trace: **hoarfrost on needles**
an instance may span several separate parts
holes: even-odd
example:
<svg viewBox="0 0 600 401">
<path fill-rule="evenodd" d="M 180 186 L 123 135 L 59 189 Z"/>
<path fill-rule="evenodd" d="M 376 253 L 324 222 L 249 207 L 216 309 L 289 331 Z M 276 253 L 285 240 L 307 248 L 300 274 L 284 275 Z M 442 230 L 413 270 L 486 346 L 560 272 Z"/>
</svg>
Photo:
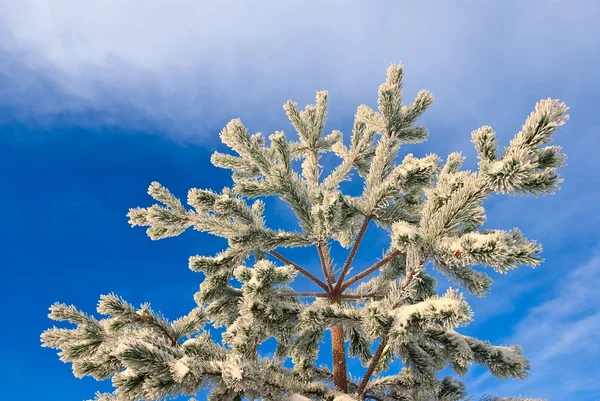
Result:
<svg viewBox="0 0 600 401">
<path fill-rule="evenodd" d="M 229 247 L 215 256 L 191 256 L 188 265 L 191 270 L 203 273 L 201 287 L 194 297 L 199 307 L 180 319 L 169 321 L 145 304 L 137 309 L 115 295 L 102 296 L 97 311 L 107 318 L 100 320 L 65 304 L 53 304 L 49 318 L 78 325 L 76 329 L 51 328 L 42 334 L 43 346 L 59 349 L 60 360 L 73 363 L 74 375 L 113 380 L 116 395 L 97 396 L 96 400 L 159 400 L 176 393 L 192 396 L 207 388 L 215 401 L 238 399 L 283 399 L 301 401 L 407 400 L 416 394 L 424 400 L 465 400 L 464 384 L 450 378 L 438 379 L 436 372 L 449 366 L 462 375 L 473 362 L 486 366 L 498 378 L 525 378 L 529 365 L 519 347 L 498 347 L 453 331 L 470 321 L 472 313 L 462 294 L 450 289 L 442 298 L 436 294 L 436 281 L 429 269 L 435 269 L 474 295 L 485 296 L 493 280 L 474 267 L 484 265 L 504 273 L 520 265 L 537 266 L 541 246 L 523 237 L 519 231 L 481 230 L 486 218 L 483 203 L 492 194 L 539 194 L 554 193 L 561 181 L 556 171 L 565 161 L 559 146 L 546 146 L 554 132 L 567 120 L 566 105 L 555 100 L 541 101 L 502 155 L 491 126 L 473 131 L 471 137 L 479 158 L 478 172 L 460 171 L 463 159 L 459 152 L 451 154 L 445 163 L 436 155 L 399 157 L 405 144 L 425 142 L 428 131 L 415 123 L 433 101 L 433 94 L 421 90 L 412 103 L 402 104 L 403 65 L 391 65 L 379 90 L 378 111 L 363 104 L 357 111 L 349 141 L 339 131 L 325 132 L 328 92 L 317 92 L 315 104 L 300 110 L 293 101 L 283 107 L 298 135 L 291 138 L 280 132 L 268 137 L 250 132 L 239 119 L 230 121 L 219 135 L 232 154 L 215 152 L 210 159 L 215 166 L 231 170 L 234 185 L 220 192 L 194 188 L 188 192 L 187 206 L 161 184 L 153 181 L 148 192 L 158 203 L 149 207 L 129 209 L 129 224 L 147 227 L 147 234 L 154 240 L 177 236 L 190 228 L 226 239 Z M 377 250 L 386 256 L 356 272 L 356 255 L 364 236 L 375 224 L 389 235 L 389 246 Z M 276 196 L 297 216 L 295 232 L 266 228 L 263 197 Z M 316 270 L 288 259 L 287 248 L 315 246 L 320 266 Z M 331 368 L 317 366 L 326 330 L 332 331 Z M 346 358 L 358 358 L 367 369 L 362 379 L 354 380 L 346 369 Z M 342 193 L 341 183 L 360 176 L 363 192 L 355 197 Z M 331 253 L 333 242 L 350 250 L 337 271 Z M 313 282 L 318 291 L 300 293 L 293 281 L 298 274 Z M 399 375 L 384 375 L 389 360 L 402 360 L 404 367 Z M 261 345 L 273 338 L 278 342 L 276 357 L 261 354 Z M 322 156 L 330 151 L 342 161 L 324 171 Z M 226 326 L 221 343 L 203 325 L 209 322 L 215 327 Z M 283 364 L 290 356 L 294 367 Z M 369 348 L 372 342 L 378 344 L 375 352 Z"/>
</svg>

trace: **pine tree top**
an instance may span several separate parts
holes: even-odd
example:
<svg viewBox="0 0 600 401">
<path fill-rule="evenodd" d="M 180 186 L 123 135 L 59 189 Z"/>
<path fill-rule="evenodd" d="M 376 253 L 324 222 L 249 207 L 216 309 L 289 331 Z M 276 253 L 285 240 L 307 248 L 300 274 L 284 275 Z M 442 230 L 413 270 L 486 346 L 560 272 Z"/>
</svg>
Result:
<svg viewBox="0 0 600 401">
<path fill-rule="evenodd" d="M 449 366 L 460 376 L 474 363 L 484 365 L 494 376 L 524 378 L 530 366 L 519 346 L 496 346 L 455 331 L 472 320 L 472 311 L 458 288 L 437 295 L 431 270 L 437 270 L 465 291 L 483 297 L 492 285 L 491 277 L 474 267 L 485 266 L 503 274 L 522 265 L 535 266 L 541 262 L 541 245 L 524 237 L 517 228 L 507 231 L 481 228 L 486 219 L 483 202 L 493 194 L 543 195 L 553 193 L 561 181 L 556 169 L 566 164 L 560 146 L 549 145 L 556 130 L 568 120 L 565 104 L 553 99 L 542 100 L 501 154 L 493 130 L 486 125 L 470 134 L 479 157 L 478 171 L 460 170 L 464 159 L 459 152 L 450 154 L 445 161 L 433 154 L 418 158 L 409 153 L 399 160 L 402 145 L 426 141 L 428 132 L 416 122 L 433 101 L 433 94 L 421 90 L 410 104 L 402 104 L 403 66 L 391 65 L 379 90 L 378 111 L 364 105 L 358 108 L 348 142 L 339 131 L 325 132 L 328 92 L 317 92 L 315 104 L 301 110 L 290 100 L 283 107 L 298 135 L 293 138 L 278 130 L 267 139 L 261 133 L 251 134 L 238 118 L 229 122 L 219 136 L 233 153 L 213 153 L 212 164 L 232 171 L 233 187 L 221 190 L 190 189 L 185 205 L 158 182 L 151 183 L 148 192 L 159 204 L 129 210 L 130 225 L 148 227 L 147 234 L 154 240 L 176 236 L 190 228 L 227 239 L 228 247 L 216 256 L 191 256 L 188 267 L 205 275 L 195 298 L 198 308 L 171 322 L 146 305 L 136 308 L 114 294 L 101 297 L 97 311 L 106 317 L 101 320 L 61 303 L 51 306 L 50 318 L 75 324 L 77 329 L 52 328 L 42 334 L 43 345 L 58 349 L 62 361 L 71 363 L 76 377 L 91 376 L 99 380 L 112 378 L 115 394 L 97 394 L 97 401 L 159 399 L 179 394 L 194 395 L 201 389 L 210 389 L 210 400 L 254 399 L 379 400 L 461 400 L 466 396 L 463 384 L 450 377 L 439 379 L 437 373 Z M 353 274 L 353 262 L 370 224 L 376 224 L 389 234 L 389 246 L 381 260 Z M 264 197 L 275 196 L 287 204 L 297 218 L 298 231 L 286 231 L 266 226 Z M 320 271 L 302 266 L 284 255 L 287 247 L 315 247 L 320 259 Z M 317 363 L 325 330 L 332 330 L 332 365 L 320 367 Z M 348 249 L 346 260 L 336 272 L 330 252 L 334 242 Z M 356 379 L 346 373 L 346 358 L 358 358 L 367 371 Z M 297 275 L 306 276 L 320 291 L 302 292 L 293 286 Z M 272 337 L 278 342 L 273 358 L 261 354 L 257 347 Z M 352 180 L 363 187 L 359 196 L 344 194 L 341 183 Z M 324 171 L 321 156 L 332 152 L 340 162 Z M 205 324 L 226 328 L 220 341 L 206 331 Z M 396 358 L 404 362 L 401 372 L 389 372 L 389 363 Z"/>
</svg>

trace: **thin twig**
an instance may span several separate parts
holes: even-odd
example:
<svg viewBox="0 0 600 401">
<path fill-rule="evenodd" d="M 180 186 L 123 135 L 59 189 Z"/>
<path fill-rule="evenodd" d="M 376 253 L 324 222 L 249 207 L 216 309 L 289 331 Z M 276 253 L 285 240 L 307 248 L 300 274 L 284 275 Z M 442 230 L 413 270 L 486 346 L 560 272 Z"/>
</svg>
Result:
<svg viewBox="0 0 600 401">
<path fill-rule="evenodd" d="M 313 281 L 316 284 L 327 292 L 329 292 L 328 286 L 311 273 L 302 267 L 288 259 L 284 256 L 273 250 L 268 252 L 273 256 L 281 261 L 287 265 L 290 265 L 306 277 Z"/>
<path fill-rule="evenodd" d="M 390 254 L 384 258 L 367 269 L 345 281 L 340 289 L 343 291 L 353 284 L 362 279 L 366 277 L 387 263 L 401 254 L 401 251 L 395 251 Z"/>
<path fill-rule="evenodd" d="M 367 216 L 364 220 L 362 225 L 356 238 L 352 248 L 345 262 L 342 270 L 336 284 L 335 290 L 338 291 L 340 290 L 344 279 L 349 270 L 357 251 L 364 236 L 372 216 Z"/>
<path fill-rule="evenodd" d="M 402 281 L 400 285 L 400 291 L 402 292 L 411 285 L 412 281 L 418 276 L 421 271 L 421 269 L 420 269 L 424 264 L 426 260 L 425 258 L 424 260 L 420 261 L 418 266 L 409 273 L 409 276 L 406 276 Z"/>
</svg>

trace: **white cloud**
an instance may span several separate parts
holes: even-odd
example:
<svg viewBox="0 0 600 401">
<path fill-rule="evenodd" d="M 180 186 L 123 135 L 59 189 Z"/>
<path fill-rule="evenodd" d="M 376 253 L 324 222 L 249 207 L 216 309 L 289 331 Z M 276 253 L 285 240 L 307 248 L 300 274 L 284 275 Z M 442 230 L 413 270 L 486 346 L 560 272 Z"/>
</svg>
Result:
<svg viewBox="0 0 600 401">
<path fill-rule="evenodd" d="M 522 346 L 532 365 L 531 373 L 526 380 L 508 380 L 500 382 L 486 374 L 471 382 L 469 387 L 476 392 L 483 390 L 503 395 L 517 395 L 546 397 L 551 400 L 582 399 L 595 399 L 600 396 L 597 373 L 600 354 L 600 345 L 598 341 L 600 326 L 600 252 L 599 250 L 584 264 L 574 269 L 556 281 L 554 294 L 548 296 L 546 301 L 533 308 L 515 325 L 514 334 L 502 342 L 508 344 L 518 344 Z"/>
<path fill-rule="evenodd" d="M 432 3 L 338 1 L 318 2 L 242 1 L 196 2 L 192 1 L 106 0 L 101 2 L 85 0 L 7 0 L 0 5 L 0 32 L 4 38 L 0 47 L 0 85 L 5 89 L 0 104 L 10 108 L 11 113 L 29 121 L 52 122 L 53 118 L 91 110 L 99 112 L 100 124 L 144 126 L 153 122 L 163 130 L 179 136 L 202 135 L 202 128 L 239 115 L 251 118 L 264 115 L 264 129 L 274 130 L 272 119 L 282 119 L 281 104 L 290 97 L 302 103 L 311 101 L 316 89 L 330 89 L 332 105 L 345 106 L 344 116 L 351 116 L 356 104 L 375 101 L 377 85 L 382 81 L 386 66 L 402 60 L 407 68 L 407 89 L 414 94 L 421 87 L 433 90 L 442 105 L 437 114 L 451 120 L 468 116 L 474 120 L 480 107 L 493 107 L 500 122 L 511 108 L 492 94 L 499 89 L 522 97 L 528 108 L 548 93 L 536 93 L 534 100 L 522 95 L 523 87 L 541 80 L 570 80 L 571 88 L 591 70 L 585 61 L 593 52 L 598 29 L 593 16 L 598 12 L 579 1 L 566 7 L 548 6 L 548 2 L 479 2 L 471 1 Z M 563 74 L 567 65 L 581 70 Z"/>
</svg>

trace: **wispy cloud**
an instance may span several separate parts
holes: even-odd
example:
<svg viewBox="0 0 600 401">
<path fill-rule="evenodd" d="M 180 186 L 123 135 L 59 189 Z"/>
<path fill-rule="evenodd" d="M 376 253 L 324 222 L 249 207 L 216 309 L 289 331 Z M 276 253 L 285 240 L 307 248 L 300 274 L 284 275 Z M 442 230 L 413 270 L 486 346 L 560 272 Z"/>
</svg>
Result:
<svg viewBox="0 0 600 401">
<path fill-rule="evenodd" d="M 160 1 L 127 1 L 7 0 L 0 5 L 0 54 L 1 120 L 16 118 L 29 123 L 51 124 L 58 120 L 79 124 L 141 128 L 152 127 L 181 138 L 202 137 L 207 126 L 238 115 L 255 119 L 259 112 L 265 127 L 272 131 L 272 120 L 282 118 L 281 104 L 289 98 L 308 103 L 317 89 L 330 89 L 334 105 L 354 108 L 358 103 L 373 101 L 385 68 L 392 62 L 404 61 L 408 71 L 407 89 L 412 92 L 424 87 L 433 90 L 445 107 L 432 110 L 444 119 L 475 118 L 481 107 L 495 108 L 499 122 L 508 112 L 506 103 L 497 104 L 488 94 L 499 91 L 510 92 L 529 107 L 540 97 L 554 94 L 526 93 L 526 87 L 561 76 L 572 90 L 586 83 L 583 78 L 592 67 L 587 61 L 593 54 L 599 30 L 594 18 L 599 8 L 578 1 L 565 7 L 549 2 L 456 2 L 423 4 L 386 1 L 305 1 L 301 3 L 268 1 L 212 2 L 171 1 L 167 7 Z"/>
<path fill-rule="evenodd" d="M 600 345 L 597 340 L 600 329 L 600 313 L 598 309 L 600 302 L 600 249 L 587 262 L 573 270 L 556 281 L 554 291 L 547 296 L 547 300 L 532 309 L 515 326 L 513 334 L 503 342 L 509 344 L 521 344 L 532 363 L 531 375 L 525 381 L 509 380 L 501 382 L 485 374 L 477 380 L 470 382 L 470 387 L 476 392 L 492 392 L 505 395 L 541 396 L 553 400 L 579 399 L 584 396 L 593 399 L 600 396 L 597 379 L 593 372 L 598 370 L 598 360 L 600 356 Z"/>
</svg>

